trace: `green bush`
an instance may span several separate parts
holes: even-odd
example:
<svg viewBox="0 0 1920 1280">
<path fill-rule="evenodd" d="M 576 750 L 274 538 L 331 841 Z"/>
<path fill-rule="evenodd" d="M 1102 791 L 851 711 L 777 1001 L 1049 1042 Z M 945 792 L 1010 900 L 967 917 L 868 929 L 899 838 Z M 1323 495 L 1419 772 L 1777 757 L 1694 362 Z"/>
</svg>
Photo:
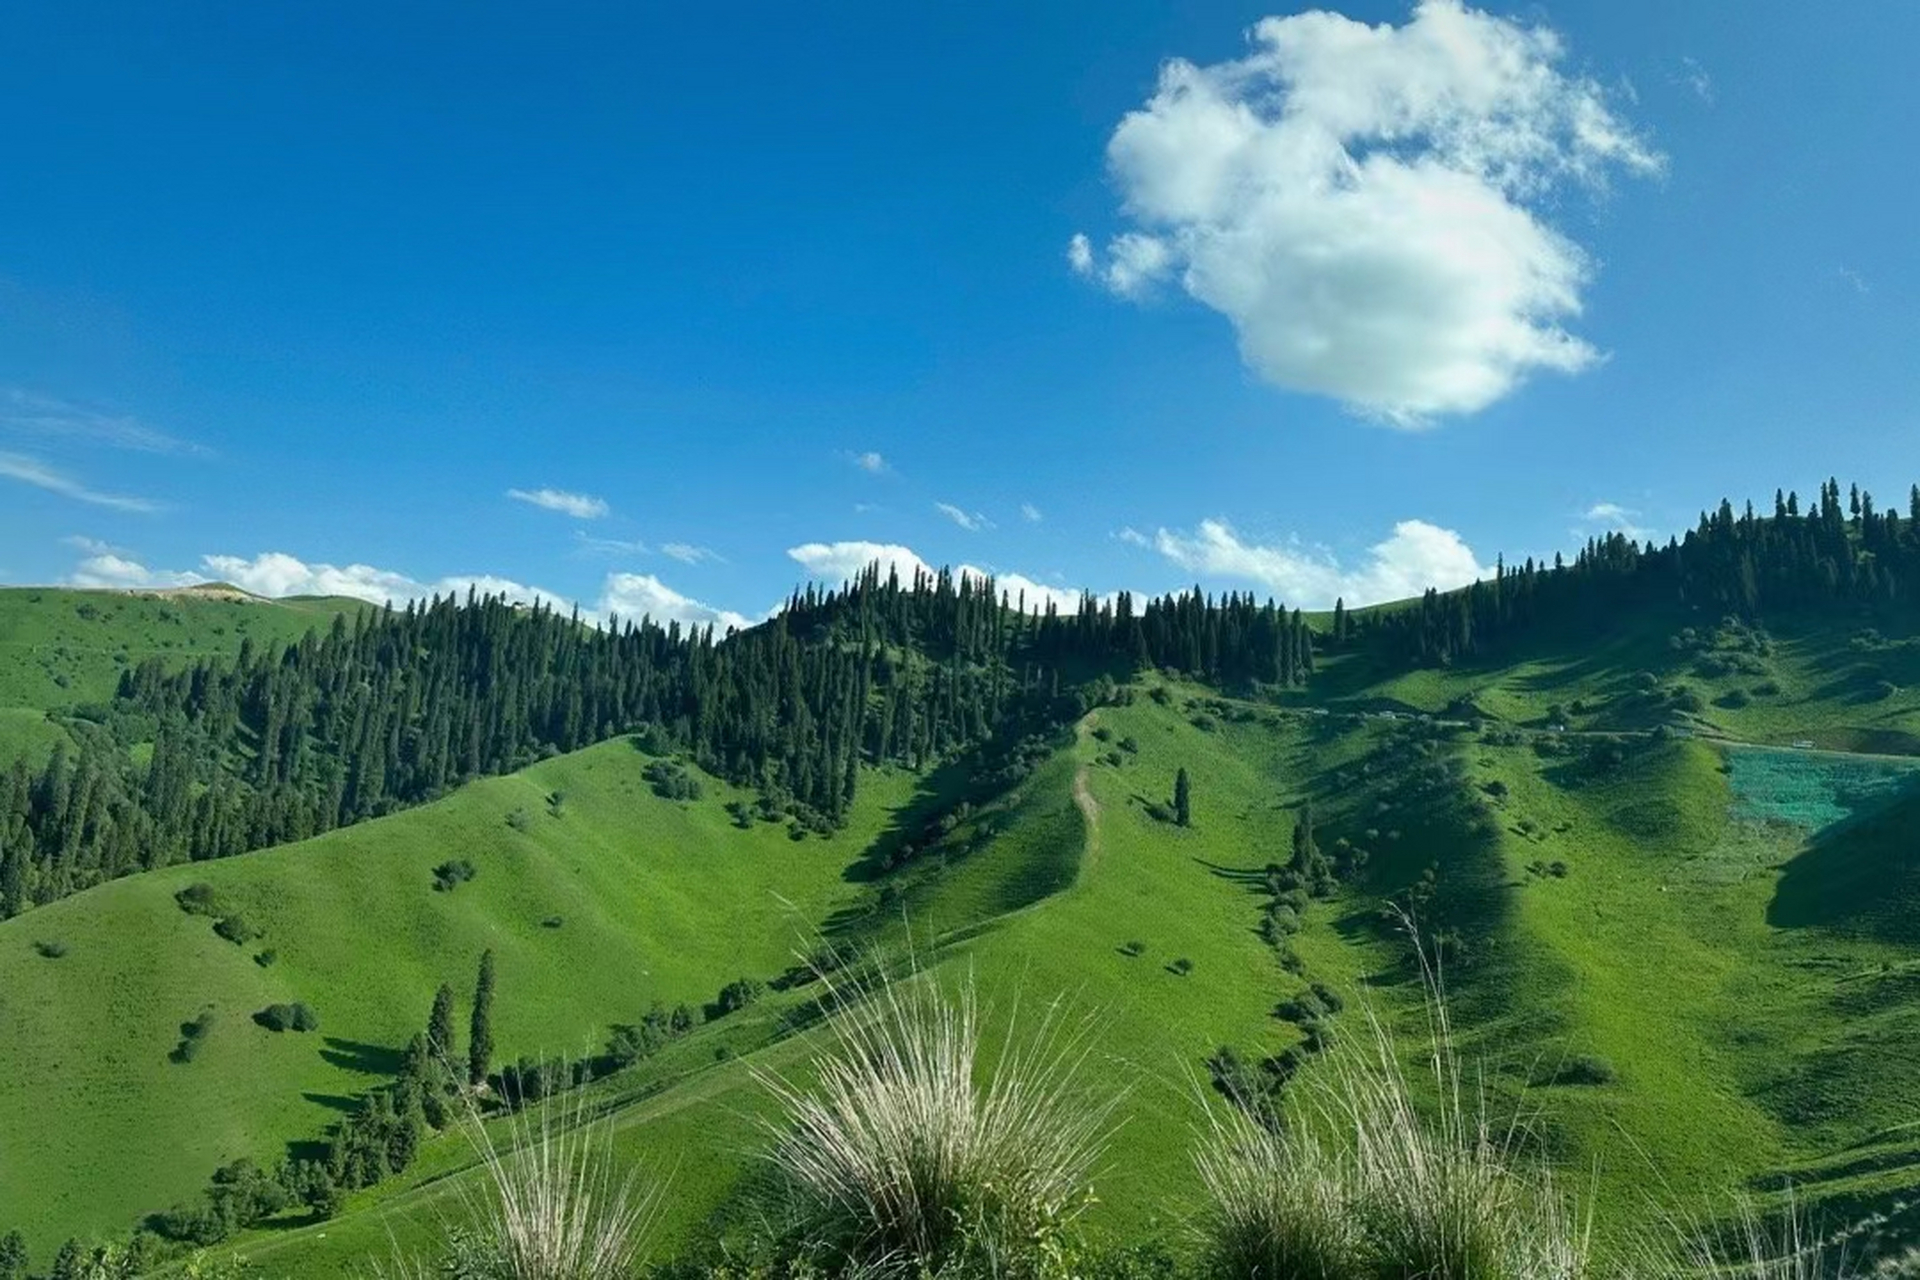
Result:
<svg viewBox="0 0 1920 1280">
<path fill-rule="evenodd" d="M 54 960 L 62 958 L 68 954 L 69 948 L 65 942 L 57 939 L 47 939 L 37 941 L 32 944 L 35 951 L 44 958 Z"/>
<path fill-rule="evenodd" d="M 214 1025 L 215 1016 L 211 1008 L 203 1010 L 192 1019 L 180 1026 L 180 1040 L 168 1057 L 177 1064 L 191 1063 L 204 1046 Z"/>
<path fill-rule="evenodd" d="M 215 933 L 222 938 L 236 945 L 243 945 L 264 935 L 264 930 L 256 926 L 243 915 L 236 913 L 221 917 L 214 926 Z"/>
<path fill-rule="evenodd" d="M 473 880 L 477 875 L 477 869 L 471 859 L 461 858 L 441 863 L 435 867 L 433 873 L 433 889 L 439 892 L 450 892 L 462 884 Z"/>
<path fill-rule="evenodd" d="M 181 910 L 190 915 L 216 916 L 222 913 L 217 892 L 212 885 L 204 882 L 198 882 L 176 891 L 174 898 Z"/>
</svg>

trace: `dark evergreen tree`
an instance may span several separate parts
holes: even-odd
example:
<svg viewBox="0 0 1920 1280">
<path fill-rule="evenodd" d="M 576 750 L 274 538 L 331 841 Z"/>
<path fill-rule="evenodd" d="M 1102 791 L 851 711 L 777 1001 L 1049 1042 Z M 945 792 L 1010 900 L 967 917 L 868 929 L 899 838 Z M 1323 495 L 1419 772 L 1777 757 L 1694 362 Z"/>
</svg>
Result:
<svg viewBox="0 0 1920 1280">
<path fill-rule="evenodd" d="M 84 1280 L 84 1271 L 86 1263 L 86 1251 L 78 1239 L 69 1237 L 62 1245 L 56 1254 L 47 1280 Z"/>
<path fill-rule="evenodd" d="M 490 1072 L 494 1048 L 491 1018 L 495 984 L 495 968 L 494 953 L 489 949 L 484 951 L 480 960 L 471 1019 L 468 1079 L 470 1085 L 477 1087 L 485 1083 Z"/>
<path fill-rule="evenodd" d="M 26 1280 L 30 1263 L 30 1259 L 24 1236 L 19 1230 L 10 1230 L 0 1241 L 0 1280 Z"/>
<path fill-rule="evenodd" d="M 428 1054 L 437 1064 L 451 1065 L 455 1051 L 455 996 L 450 984 L 442 983 L 436 992 L 426 1032 L 425 1045 Z"/>
<path fill-rule="evenodd" d="M 1191 826 L 1191 792 L 1189 775 L 1184 766 L 1177 770 L 1174 786 L 1173 805 L 1176 823 L 1182 827 Z"/>
</svg>

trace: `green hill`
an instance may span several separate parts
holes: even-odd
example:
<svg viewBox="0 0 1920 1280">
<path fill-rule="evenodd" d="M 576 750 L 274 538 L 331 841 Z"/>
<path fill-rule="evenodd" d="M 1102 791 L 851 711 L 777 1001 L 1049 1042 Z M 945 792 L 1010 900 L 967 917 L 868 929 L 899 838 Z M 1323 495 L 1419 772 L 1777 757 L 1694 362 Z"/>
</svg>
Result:
<svg viewBox="0 0 1920 1280">
<path fill-rule="evenodd" d="M 1494 1106 L 1534 1117 L 1535 1154 L 1581 1172 L 1602 1236 L 1649 1211 L 1715 1215 L 1731 1191 L 1781 1195 L 1853 1228 L 1862 1252 L 1920 1242 L 1920 1177 L 1912 839 L 1920 792 L 1920 630 L 1898 600 L 1920 557 L 1920 529 L 1846 522 L 1830 489 L 1817 517 L 1707 521 L 1683 549 L 1598 545 L 1565 570 L 1533 566 L 1459 593 L 1314 620 L 1246 597 L 1122 600 L 1026 619 L 998 606 L 990 588 L 940 575 L 797 595 L 777 621 L 730 639 L 644 627 L 596 632 L 550 614 L 440 602 L 287 653 L 140 677 L 91 729 L 35 722 L 109 741 L 123 826 L 102 839 L 76 789 L 56 777 L 14 790 L 23 819 L 0 836 L 48 891 L 0 927 L 0 1109 L 0 1228 L 19 1222 L 43 1251 L 68 1234 L 122 1234 L 138 1216 L 193 1197 L 224 1161 L 296 1154 L 393 1076 L 441 981 L 467 996 L 483 948 L 499 959 L 499 1058 L 591 1052 L 654 1004 L 700 1006 L 741 977 L 772 989 L 588 1087 L 624 1158 L 670 1176 L 663 1248 L 749 1228 L 769 1102 L 756 1072 L 806 1073 L 820 988 L 792 964 L 822 941 L 881 956 L 886 974 L 981 984 L 1000 1031 L 1054 1001 L 1093 1024 L 1096 1083 L 1127 1094 L 1089 1222 L 1120 1239 L 1175 1236 L 1199 1193 L 1189 1154 L 1210 1097 L 1302 1087 L 1362 1001 L 1418 1034 L 1423 990 L 1402 920 L 1439 956 L 1456 1027 Z M 476 1174 L 463 1140 L 440 1135 L 402 1172 L 349 1197 L 328 1222 L 284 1215 L 232 1242 L 277 1275 L 324 1277 L 433 1233 Z M 185 850 L 232 854 L 301 828 L 302 812 L 346 826 L 313 840 L 140 873 L 126 833 L 165 832 Z M 47 635 L 134 625 L 135 612 L 87 619 L 59 595 L 18 613 Z M 297 1000 L 318 1013 L 318 1031 L 272 1033 L 252 1015 Z M 105 883 L 63 876 L 72 850 L 94 851 Z M 1191 823 L 1176 820 L 1180 771 L 1192 778 Z"/>
<path fill-rule="evenodd" d="M 23 749 L 36 759 L 68 737 L 57 721 L 73 709 L 110 700 L 123 672 L 154 656 L 178 667 L 197 657 L 232 654 L 248 639 L 257 646 L 295 641 L 313 629 L 325 629 L 336 615 L 368 608 L 360 601 L 329 598 L 260 599 L 230 588 L 197 588 L 148 593 L 44 587 L 0 587 L 0 761 L 8 761 Z"/>
<path fill-rule="evenodd" d="M 642 773 L 649 760 L 624 738 L 505 778 L 482 781 L 435 805 L 267 852 L 125 878 L 0 924 L 0 1110 L 10 1118 L 0 1138 L 0 1206 L 43 1247 L 71 1234 L 121 1233 L 139 1216 L 193 1197 L 217 1165 L 245 1155 L 271 1167 L 290 1142 L 312 1138 L 393 1065 L 444 980 L 468 997 L 481 949 L 495 950 L 501 975 L 497 1022 L 501 1054 L 576 1053 L 600 1046 L 610 1023 L 635 1021 L 653 1001 L 703 1003 L 733 978 L 777 976 L 820 922 L 864 892 L 844 878 L 850 860 L 914 801 L 915 778 L 895 772 L 870 777 L 850 826 L 831 840 L 794 840 L 778 825 L 737 829 L 722 806 L 738 794 L 712 781 L 699 803 L 659 799 Z M 210 885 L 221 913 L 241 916 L 262 935 L 240 947 L 215 935 L 213 918 L 183 912 L 174 894 L 193 884 Z M 251 1021 L 267 1005 L 298 1000 L 319 1013 L 319 1032 L 274 1034 Z M 169 1061 L 186 1023 L 206 1009 L 215 1017 L 203 1049 L 188 1063 Z M 457 856 L 471 860 L 478 874 L 450 891 L 436 891 L 434 867 Z"/>
</svg>

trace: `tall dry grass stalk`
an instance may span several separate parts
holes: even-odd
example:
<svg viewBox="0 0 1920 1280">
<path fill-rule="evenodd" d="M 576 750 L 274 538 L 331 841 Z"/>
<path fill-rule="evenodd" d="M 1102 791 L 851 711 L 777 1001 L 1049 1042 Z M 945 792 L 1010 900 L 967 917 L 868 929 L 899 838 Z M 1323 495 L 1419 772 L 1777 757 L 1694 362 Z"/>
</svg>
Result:
<svg viewBox="0 0 1920 1280">
<path fill-rule="evenodd" d="M 585 1092 L 579 1090 L 506 1118 L 497 1134 L 471 1109 L 465 1124 L 486 1175 L 480 1191 L 462 1190 L 461 1221 L 447 1223 L 444 1256 L 430 1263 L 400 1260 L 379 1274 L 396 1279 L 453 1274 L 472 1280 L 629 1280 L 644 1258 L 646 1241 L 661 1206 L 658 1191 L 644 1187 L 635 1168 L 620 1170 L 613 1155 L 610 1122 L 594 1116 Z"/>
<path fill-rule="evenodd" d="M 1428 966 L 1415 938 L 1427 994 L 1424 1057 L 1430 1087 L 1416 1090 L 1408 1076 L 1397 1038 L 1374 1009 L 1363 1004 L 1364 1034 L 1338 1040 L 1317 1069 L 1296 1081 L 1281 1112 L 1256 1121 L 1236 1112 L 1222 1120 L 1217 1113 L 1195 1159 L 1210 1199 L 1200 1227 L 1212 1269 L 1245 1280 L 1573 1280 L 1594 1275 L 1589 1221 L 1547 1167 L 1522 1158 L 1529 1123 L 1522 1113 L 1496 1120 L 1483 1086 L 1469 1081 L 1458 1056 L 1439 973 Z"/>
<path fill-rule="evenodd" d="M 925 977 L 832 992 L 838 1011 L 830 1021 L 829 1048 L 811 1085 L 767 1074 L 758 1077 L 780 1103 L 785 1117 L 773 1125 L 772 1160 L 796 1193 L 805 1237 L 835 1265 L 868 1274 L 1032 1275 L 1035 1254 L 1047 1250 L 1089 1199 L 1092 1167 L 1104 1145 L 1117 1097 L 1093 1097 L 1080 1085 L 1091 1047 L 1090 1024 L 1067 1022 L 1055 1004 L 1033 1025 L 1023 1025 L 1016 1010 L 992 1062 L 984 1061 L 982 1018 L 972 980 L 950 995 Z"/>
</svg>

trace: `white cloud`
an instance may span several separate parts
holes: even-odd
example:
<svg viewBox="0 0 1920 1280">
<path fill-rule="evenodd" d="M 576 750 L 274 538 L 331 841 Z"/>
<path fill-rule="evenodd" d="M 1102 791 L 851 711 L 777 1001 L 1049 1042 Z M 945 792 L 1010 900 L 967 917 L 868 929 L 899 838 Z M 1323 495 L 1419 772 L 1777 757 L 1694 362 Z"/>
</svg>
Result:
<svg viewBox="0 0 1920 1280">
<path fill-rule="evenodd" d="M 816 580 L 836 587 L 878 562 L 882 579 L 894 572 L 903 584 L 910 585 L 916 571 L 934 572 L 934 567 L 906 546 L 865 541 L 845 541 L 830 543 L 809 543 L 789 549 L 788 554 Z M 992 577 L 998 590 L 1017 605 L 1024 590 L 1027 611 L 1041 613 L 1049 602 L 1068 612 L 1077 607 L 1082 593 L 1076 589 L 1051 586 L 1017 573 L 995 573 L 977 566 L 962 564 L 954 570 L 964 578 L 976 580 Z"/>
<path fill-rule="evenodd" d="M 966 531 L 973 532 L 995 528 L 993 522 L 979 512 L 969 512 L 953 504 L 937 501 L 934 505 L 938 512 Z"/>
<path fill-rule="evenodd" d="M 0 394 L 0 427 L 21 434 L 89 442 L 146 453 L 209 456 L 212 450 L 147 426 L 134 417 L 110 413 L 17 388 L 9 388 Z"/>
<path fill-rule="evenodd" d="M 576 605 L 560 594 L 494 575 L 454 575 L 426 583 L 399 572 L 358 563 L 344 566 L 305 562 L 289 554 L 272 552 L 248 559 L 229 555 L 205 555 L 200 571 L 155 570 L 115 554 L 89 556 L 76 569 L 68 581 L 79 586 L 148 589 L 179 588 L 222 580 L 259 596 L 278 598 L 297 595 L 341 596 L 397 605 L 434 596 L 465 596 L 469 589 L 521 603 L 544 602 L 563 611 Z M 715 607 L 675 591 L 651 574 L 609 573 L 605 579 L 595 622 L 612 613 L 627 621 L 649 617 L 663 625 L 671 620 L 693 627 L 744 628 L 756 621 L 739 613 Z"/>
<path fill-rule="evenodd" d="M 720 562 L 724 559 L 716 552 L 707 547 L 679 542 L 662 544 L 660 550 L 663 555 L 689 565 L 695 565 L 708 562 Z"/>
<path fill-rule="evenodd" d="M 1031 523 L 1039 523 L 1043 521 L 1044 515 L 1032 502 L 1021 504 L 1020 511 L 1022 518 Z"/>
<path fill-rule="evenodd" d="M 1561 324 L 1578 313 L 1591 266 L 1586 254 L 1540 216 L 1555 189 L 1569 183 L 1599 189 L 1610 171 L 1655 172 L 1663 160 L 1613 113 L 1599 84 L 1557 70 L 1564 50 L 1556 34 L 1465 8 L 1458 0 L 1421 0 L 1407 24 L 1369 26 L 1324 10 L 1261 21 L 1246 58 L 1203 67 L 1177 58 L 1164 65 L 1154 97 L 1122 120 L 1109 142 L 1108 160 L 1134 226 L 1113 238 L 1099 260 L 1081 237 L 1069 245 L 1069 259 L 1119 294 L 1136 297 L 1164 278 L 1233 321 L 1244 360 L 1260 377 L 1283 387 L 1331 397 L 1370 417 L 1407 427 L 1494 404 L 1536 369 L 1579 372 L 1600 356 Z"/>
<path fill-rule="evenodd" d="M 512 499 L 581 519 L 596 519 L 604 517 L 610 513 L 609 503 L 598 497 L 545 487 L 534 490 L 508 489 L 507 496 Z"/>
<path fill-rule="evenodd" d="M 592 535 L 583 530 L 576 530 L 579 549 L 582 553 L 611 556 L 640 555 L 647 554 L 651 548 L 644 541 L 609 538 Z"/>
<path fill-rule="evenodd" d="M 1121 528 L 1114 536 L 1120 541 L 1127 544 L 1140 547 L 1148 547 L 1152 545 L 1152 541 L 1139 531 L 1130 526 Z"/>
<path fill-rule="evenodd" d="M 745 629 L 753 621 L 739 613 L 714 607 L 673 590 L 653 575 L 617 573 L 608 576 L 599 604 L 600 614 L 618 614 L 623 620 L 649 618 L 661 624 L 676 620 L 684 626 L 700 627 L 713 626 L 723 632 L 729 628 Z"/>
<path fill-rule="evenodd" d="M 1855 293 L 1861 296 L 1867 296 L 1872 292 L 1871 285 L 1861 273 L 1849 267 L 1843 265 L 1837 268 L 1836 274 L 1839 278 L 1853 289 Z"/>
<path fill-rule="evenodd" d="M 1588 523 L 1605 525 L 1636 541 L 1647 541 L 1651 533 L 1636 523 L 1641 512 L 1612 501 L 1602 501 L 1594 504 L 1584 512 L 1582 519 Z M 1584 537 L 1578 530 L 1575 536 Z"/>
<path fill-rule="evenodd" d="M 901 545 L 855 540 L 830 543 L 808 543 L 788 549 L 787 555 L 802 566 L 813 579 L 835 585 L 847 582 L 871 564 L 878 563 L 883 580 L 889 572 L 896 573 L 903 584 L 910 584 L 916 570 L 931 571 L 931 567 L 909 548 Z"/>
<path fill-rule="evenodd" d="M 853 465 L 862 470 L 874 475 L 885 474 L 891 470 L 890 465 L 880 452 L 874 451 L 867 451 L 848 455 Z"/>
<path fill-rule="evenodd" d="M 89 556 L 78 565 L 68 581 L 75 586 L 101 588 L 176 588 L 197 585 L 210 580 L 201 575 L 188 572 L 153 571 L 138 563 L 110 551 L 103 551 Z"/>
<path fill-rule="evenodd" d="M 1681 58 L 1681 72 L 1677 79 L 1691 89 L 1696 96 L 1704 103 L 1711 106 L 1715 101 L 1715 89 L 1711 77 L 1697 60 L 1689 56 Z"/>
<path fill-rule="evenodd" d="M 159 504 L 144 498 L 106 493 L 95 490 L 31 457 L 12 453 L 0 452 L 0 476 L 13 479 L 77 501 L 123 511 L 149 513 L 160 510 Z"/>
<path fill-rule="evenodd" d="M 1070 239 L 1066 255 L 1068 263 L 1075 273 L 1085 276 L 1092 274 L 1095 260 L 1090 240 L 1084 233 L 1076 233 Z"/>
<path fill-rule="evenodd" d="M 515 602 L 530 603 L 537 599 L 565 608 L 571 604 L 562 595 L 491 574 L 455 575 L 424 583 L 402 573 L 363 564 L 337 565 L 305 562 L 287 553 L 267 552 L 248 558 L 231 555 L 205 555 L 198 570 L 153 569 L 117 553 L 94 554 L 83 560 L 68 580 L 75 585 L 143 589 L 174 588 L 226 581 L 253 594 L 273 598 L 301 595 L 339 596 L 398 605 L 432 596 L 463 595 L 471 588 L 485 595 L 503 595 Z"/>
<path fill-rule="evenodd" d="M 1293 607 L 1328 608 L 1339 598 L 1354 606 L 1397 600 L 1419 595 L 1430 586 L 1444 590 L 1493 576 L 1494 569 L 1483 565 L 1457 533 L 1419 520 L 1400 521 L 1389 538 L 1370 549 L 1363 565 L 1343 567 L 1331 554 L 1292 543 L 1282 546 L 1251 544 L 1242 540 L 1224 520 L 1206 520 L 1190 535 L 1159 529 L 1153 546 L 1170 561 L 1193 573 L 1256 581 Z"/>
</svg>

